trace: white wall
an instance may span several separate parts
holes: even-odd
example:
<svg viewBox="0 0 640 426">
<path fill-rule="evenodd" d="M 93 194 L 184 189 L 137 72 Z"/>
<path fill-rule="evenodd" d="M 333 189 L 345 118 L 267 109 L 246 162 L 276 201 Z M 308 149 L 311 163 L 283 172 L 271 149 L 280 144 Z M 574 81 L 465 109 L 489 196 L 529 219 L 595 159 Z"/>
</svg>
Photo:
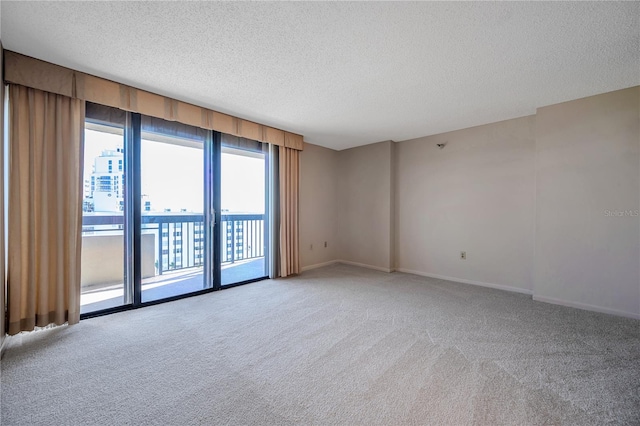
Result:
<svg viewBox="0 0 640 426">
<path fill-rule="evenodd" d="M 535 116 L 520 118 L 398 143 L 396 149 L 396 262 L 398 270 L 504 287 L 527 292 L 532 289 L 532 262 L 534 250 L 534 188 Z M 467 260 L 460 260 L 460 251 L 466 251 Z M 437 144 L 446 144 L 442 150 Z"/>
<path fill-rule="evenodd" d="M 640 317 L 640 219 L 637 214 L 640 207 L 640 87 L 636 87 L 537 109 L 536 176 L 536 242 L 534 298 L 623 315 Z M 616 212 L 623 212 L 621 217 Z"/>
<path fill-rule="evenodd" d="M 338 152 L 338 224 L 339 260 L 370 266 L 383 270 L 390 271 L 394 268 L 392 225 L 393 216 L 392 189 L 393 154 L 394 142 L 387 141 Z"/>
<path fill-rule="evenodd" d="M 338 152 L 333 150 L 305 143 L 304 149 L 300 154 L 300 203 L 299 207 L 300 219 L 300 262 L 303 269 L 337 260 L 337 215 L 337 158 Z M 327 248 L 323 247 L 326 240 Z"/>
</svg>

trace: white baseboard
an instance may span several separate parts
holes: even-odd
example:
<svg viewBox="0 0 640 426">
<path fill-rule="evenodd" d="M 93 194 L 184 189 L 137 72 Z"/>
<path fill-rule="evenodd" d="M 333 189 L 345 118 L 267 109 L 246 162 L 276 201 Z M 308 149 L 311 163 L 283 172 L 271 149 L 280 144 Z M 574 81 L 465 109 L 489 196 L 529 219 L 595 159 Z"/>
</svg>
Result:
<svg viewBox="0 0 640 426">
<path fill-rule="evenodd" d="M 591 311 L 607 314 L 635 319 L 640 319 L 640 314 L 636 314 L 618 310 L 601 307 L 593 305 L 576 302 L 566 301 L 558 299 L 541 296 L 534 295 L 532 300 L 536 301 L 554 304 L 568 307 Z"/>
<path fill-rule="evenodd" d="M 335 262 L 339 263 L 355 266 L 371 269 L 375 270 L 389 273 L 394 271 L 393 269 L 376 266 L 372 265 L 355 262 L 343 260 L 338 260 Z"/>
<path fill-rule="evenodd" d="M 456 282 L 480 286 L 490 288 L 507 291 L 531 295 L 534 293 L 531 290 L 515 287 L 489 283 L 478 281 L 452 277 L 445 276 L 418 271 L 401 268 L 398 268 L 397 271 L 400 272 L 433 278 Z"/>
<path fill-rule="evenodd" d="M 421 276 L 474 285 L 501 290 L 531 295 L 534 301 L 554 304 L 574 308 L 635 319 L 640 319 L 640 314 L 631 313 L 592 305 L 533 295 L 533 291 L 516 287 L 502 285 L 478 281 L 440 275 L 402 268 L 397 268 L 395 271 Z M 389 273 L 395 270 L 366 264 L 343 260 L 334 260 L 331 261 L 303 267 L 301 271 L 305 271 L 331 265 L 338 263 L 371 269 Z"/>
<path fill-rule="evenodd" d="M 337 260 L 333 260 L 331 261 L 325 262 L 306 266 L 302 267 L 301 270 L 302 272 L 306 271 L 323 267 L 332 265 L 338 262 Z"/>
<path fill-rule="evenodd" d="M 325 262 L 312 265 L 305 266 L 301 268 L 302 272 L 314 269 L 332 265 L 338 263 L 360 267 L 366 268 L 389 273 L 394 271 L 392 269 L 366 264 L 349 261 L 343 260 L 333 260 L 331 261 Z"/>
</svg>

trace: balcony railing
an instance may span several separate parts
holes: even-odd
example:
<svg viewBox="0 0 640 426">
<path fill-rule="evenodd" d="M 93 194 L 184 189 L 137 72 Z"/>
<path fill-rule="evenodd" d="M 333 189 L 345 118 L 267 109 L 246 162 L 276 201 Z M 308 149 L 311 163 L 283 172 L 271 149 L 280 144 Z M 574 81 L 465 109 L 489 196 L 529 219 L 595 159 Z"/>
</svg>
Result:
<svg viewBox="0 0 640 426">
<path fill-rule="evenodd" d="M 161 213 L 147 214 L 143 213 L 141 217 L 143 240 L 143 250 L 150 250 L 152 239 L 155 256 L 155 274 L 160 275 L 164 272 L 202 266 L 204 262 L 204 215 L 180 213 Z M 264 214 L 222 214 L 221 219 L 221 263 L 226 264 L 263 257 L 265 248 Z M 124 217 L 120 215 L 110 214 L 91 213 L 83 215 L 83 238 L 123 235 Z"/>
<path fill-rule="evenodd" d="M 262 257 L 264 256 L 265 241 L 264 236 L 264 215 L 260 214 L 223 214 L 221 217 L 221 232 L 222 236 L 221 249 L 221 260 L 222 264 Z"/>
</svg>

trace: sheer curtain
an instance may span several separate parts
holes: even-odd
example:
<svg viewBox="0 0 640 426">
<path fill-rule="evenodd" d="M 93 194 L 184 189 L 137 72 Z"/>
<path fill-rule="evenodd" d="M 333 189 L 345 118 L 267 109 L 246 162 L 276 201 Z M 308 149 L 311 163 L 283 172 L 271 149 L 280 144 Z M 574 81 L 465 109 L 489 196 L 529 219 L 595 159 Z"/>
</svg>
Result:
<svg viewBox="0 0 640 426">
<path fill-rule="evenodd" d="M 52 324 L 75 323 L 79 322 L 80 300 L 80 270 L 82 207 L 82 165 L 84 126 L 84 101 L 12 84 L 9 89 L 9 194 L 7 291 L 8 333 L 13 334 Z"/>
<path fill-rule="evenodd" d="M 279 273 L 282 278 L 300 272 L 299 259 L 299 210 L 298 206 L 299 200 L 299 150 L 288 148 L 281 146 L 279 148 L 279 176 L 280 226 L 280 268 Z"/>
</svg>

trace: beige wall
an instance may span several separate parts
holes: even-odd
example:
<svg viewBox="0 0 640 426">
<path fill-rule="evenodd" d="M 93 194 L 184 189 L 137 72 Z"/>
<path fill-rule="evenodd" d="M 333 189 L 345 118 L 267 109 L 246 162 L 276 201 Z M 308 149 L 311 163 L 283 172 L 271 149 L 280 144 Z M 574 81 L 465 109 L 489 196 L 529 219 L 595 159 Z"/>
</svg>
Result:
<svg viewBox="0 0 640 426">
<path fill-rule="evenodd" d="M 636 87 L 537 109 L 536 178 L 536 241 L 534 298 L 613 313 L 640 317 L 640 219 L 637 214 L 640 207 L 640 87 Z"/>
<path fill-rule="evenodd" d="M 392 192 L 393 158 L 394 142 L 387 141 L 338 152 L 338 174 L 339 178 L 338 195 L 338 211 L 339 259 L 345 261 L 366 265 L 385 270 L 392 270 L 394 266 L 392 228 L 393 213 Z"/>
<path fill-rule="evenodd" d="M 82 240 L 81 265 L 81 284 L 82 288 L 88 287 L 122 283 L 124 274 L 124 240 L 123 235 L 83 235 Z M 156 251 L 155 238 L 154 234 L 141 234 L 141 247 L 142 279 L 156 276 L 155 259 Z"/>
<path fill-rule="evenodd" d="M 640 318 L 640 87 L 636 87 L 538 109 L 535 115 L 398 143 L 385 142 L 337 152 L 309 145 L 301 158 L 301 254 L 303 267 L 334 261 L 346 261 L 385 270 L 394 269 L 533 294 L 537 300 Z M 336 242 L 329 251 L 314 251 L 326 235 L 335 235 Z M 460 251 L 466 251 L 468 260 L 460 260 Z M 436 146 L 445 142 L 444 150 Z"/>
<path fill-rule="evenodd" d="M 532 263 L 534 248 L 534 188 L 535 116 L 525 117 L 398 143 L 396 149 L 396 260 L 398 270 L 485 284 L 528 292 L 532 287 Z M 460 251 L 466 251 L 467 260 L 460 260 Z M 446 144 L 443 149 L 438 149 L 437 144 Z"/>
<path fill-rule="evenodd" d="M 340 260 L 365 265 L 387 271 L 393 269 L 393 205 L 392 196 L 394 143 L 388 141 L 342 151 L 336 151 L 305 143 L 305 148 L 300 155 L 300 247 L 301 265 L 304 269 Z M 326 240 L 329 247 L 323 247 Z"/>
<path fill-rule="evenodd" d="M 337 158 L 338 152 L 333 150 L 305 143 L 304 149 L 300 154 L 300 262 L 302 268 L 323 264 L 337 259 L 337 215 Z M 327 248 L 323 247 L 326 240 Z"/>
</svg>

